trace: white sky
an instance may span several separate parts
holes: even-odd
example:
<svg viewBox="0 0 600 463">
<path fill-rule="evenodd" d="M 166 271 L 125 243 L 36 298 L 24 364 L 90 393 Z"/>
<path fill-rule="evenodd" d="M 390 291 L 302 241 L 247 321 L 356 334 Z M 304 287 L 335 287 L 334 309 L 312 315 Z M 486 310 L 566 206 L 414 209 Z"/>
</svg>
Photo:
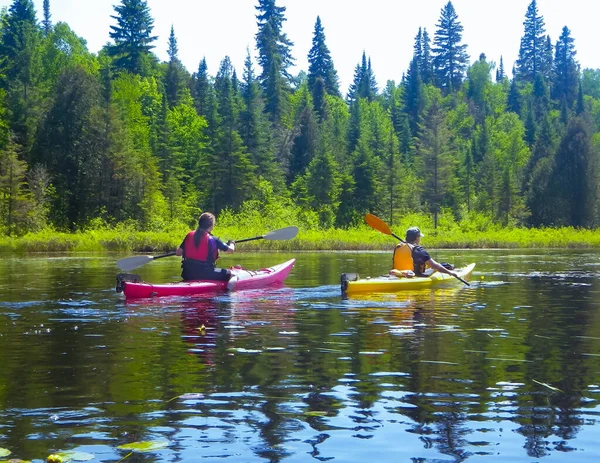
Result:
<svg viewBox="0 0 600 463">
<path fill-rule="evenodd" d="M 321 17 L 330 51 L 340 79 L 342 93 L 345 94 L 352 80 L 354 68 L 360 61 L 363 50 L 370 56 L 379 87 L 383 87 L 388 79 L 399 81 L 410 62 L 415 37 L 419 26 L 425 27 L 433 38 L 441 10 L 448 0 L 277 0 L 277 5 L 287 7 L 283 30 L 295 44 L 292 51 L 297 66 L 294 72 L 307 69 L 307 55 L 310 48 L 317 14 Z M 154 51 L 160 59 L 167 60 L 167 43 L 171 25 L 175 28 L 180 58 L 190 73 L 196 71 L 202 57 L 206 57 L 210 75 L 216 74 L 220 61 L 228 54 L 240 76 L 248 46 L 255 60 L 256 9 L 259 0 L 148 0 L 155 27 L 153 33 L 158 36 Z M 453 5 L 464 28 L 463 39 L 473 62 L 483 51 L 490 60 L 498 62 L 502 54 L 506 70 L 509 74 L 518 52 L 525 14 L 530 0 L 453 0 Z M 592 0 L 538 0 L 538 8 L 545 21 L 547 32 L 555 43 L 565 25 L 571 30 L 581 68 L 600 68 L 600 54 L 597 50 L 597 37 L 600 2 Z M 110 25 L 115 24 L 113 6 L 121 0 L 50 0 L 52 22 L 64 21 L 80 36 L 86 40 L 90 51 L 97 52 L 109 39 Z M 41 21 L 43 0 L 33 0 Z M 13 0 L 0 0 L 0 7 L 9 6 Z"/>
</svg>

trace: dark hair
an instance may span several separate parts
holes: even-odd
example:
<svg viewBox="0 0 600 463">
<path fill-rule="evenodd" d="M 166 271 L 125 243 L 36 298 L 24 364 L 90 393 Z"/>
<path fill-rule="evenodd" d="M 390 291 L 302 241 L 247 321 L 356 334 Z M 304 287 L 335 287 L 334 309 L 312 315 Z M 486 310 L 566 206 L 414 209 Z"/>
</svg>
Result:
<svg viewBox="0 0 600 463">
<path fill-rule="evenodd" d="M 194 234 L 194 246 L 197 248 L 200 244 L 200 240 L 204 233 L 207 233 L 208 228 L 214 226 L 215 220 L 215 216 L 209 212 L 205 212 L 200 215 L 198 222 L 198 226 Z"/>
</svg>

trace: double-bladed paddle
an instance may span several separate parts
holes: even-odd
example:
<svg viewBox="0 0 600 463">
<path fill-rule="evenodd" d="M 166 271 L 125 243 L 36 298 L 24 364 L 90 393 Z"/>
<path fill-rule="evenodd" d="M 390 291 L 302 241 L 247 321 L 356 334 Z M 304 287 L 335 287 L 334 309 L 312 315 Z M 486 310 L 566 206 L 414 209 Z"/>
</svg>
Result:
<svg viewBox="0 0 600 463">
<path fill-rule="evenodd" d="M 401 238 L 393 233 L 387 223 L 373 214 L 367 213 L 365 219 L 368 225 L 384 234 L 392 236 L 403 243 L 407 242 Z M 471 286 L 467 281 L 456 275 L 452 275 L 466 285 Z"/>
<path fill-rule="evenodd" d="M 121 259 L 117 261 L 117 266 L 124 271 L 128 271 L 137 268 L 157 259 L 176 255 L 175 251 L 165 254 L 154 256 L 147 255 L 143 256 L 134 256 Z M 271 240 L 286 240 L 295 238 L 298 233 L 298 227 L 294 226 L 290 226 L 269 232 L 264 235 L 238 240 L 234 243 L 239 243 L 262 239 Z"/>
</svg>

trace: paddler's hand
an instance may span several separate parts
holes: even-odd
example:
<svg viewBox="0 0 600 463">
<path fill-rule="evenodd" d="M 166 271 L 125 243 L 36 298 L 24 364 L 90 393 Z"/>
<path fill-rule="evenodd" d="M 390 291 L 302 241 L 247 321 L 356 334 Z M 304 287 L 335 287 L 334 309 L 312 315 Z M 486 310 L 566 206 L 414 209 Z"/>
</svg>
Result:
<svg viewBox="0 0 600 463">
<path fill-rule="evenodd" d="M 235 241 L 231 240 L 230 239 L 227 243 L 227 244 L 232 252 L 235 251 Z"/>
</svg>

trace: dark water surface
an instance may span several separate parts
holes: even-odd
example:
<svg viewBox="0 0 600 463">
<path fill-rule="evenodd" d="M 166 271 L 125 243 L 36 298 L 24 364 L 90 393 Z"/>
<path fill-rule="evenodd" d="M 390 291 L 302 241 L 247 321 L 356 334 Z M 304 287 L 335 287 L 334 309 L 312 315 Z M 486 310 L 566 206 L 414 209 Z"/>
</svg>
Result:
<svg viewBox="0 0 600 463">
<path fill-rule="evenodd" d="M 388 271 L 391 254 L 371 253 L 236 254 L 222 258 L 223 265 L 239 263 L 250 268 L 272 265 L 296 256 L 298 263 L 283 288 L 192 298 L 127 303 L 113 290 L 117 256 L 0 257 L 0 447 L 12 451 L 10 457 L 40 462 L 53 452 L 71 450 L 93 454 L 95 461 L 168 462 L 220 461 L 243 462 L 370 461 L 393 462 L 596 462 L 600 453 L 600 251 L 487 251 L 433 252 L 436 259 L 462 264 L 477 262 L 472 286 L 341 299 L 338 283 L 342 271 L 374 276 Z M 148 282 L 176 281 L 180 271 L 177 258 L 157 260 L 137 270 Z M 165 449 L 129 455 L 117 446 L 138 441 L 166 441 Z"/>
</svg>

